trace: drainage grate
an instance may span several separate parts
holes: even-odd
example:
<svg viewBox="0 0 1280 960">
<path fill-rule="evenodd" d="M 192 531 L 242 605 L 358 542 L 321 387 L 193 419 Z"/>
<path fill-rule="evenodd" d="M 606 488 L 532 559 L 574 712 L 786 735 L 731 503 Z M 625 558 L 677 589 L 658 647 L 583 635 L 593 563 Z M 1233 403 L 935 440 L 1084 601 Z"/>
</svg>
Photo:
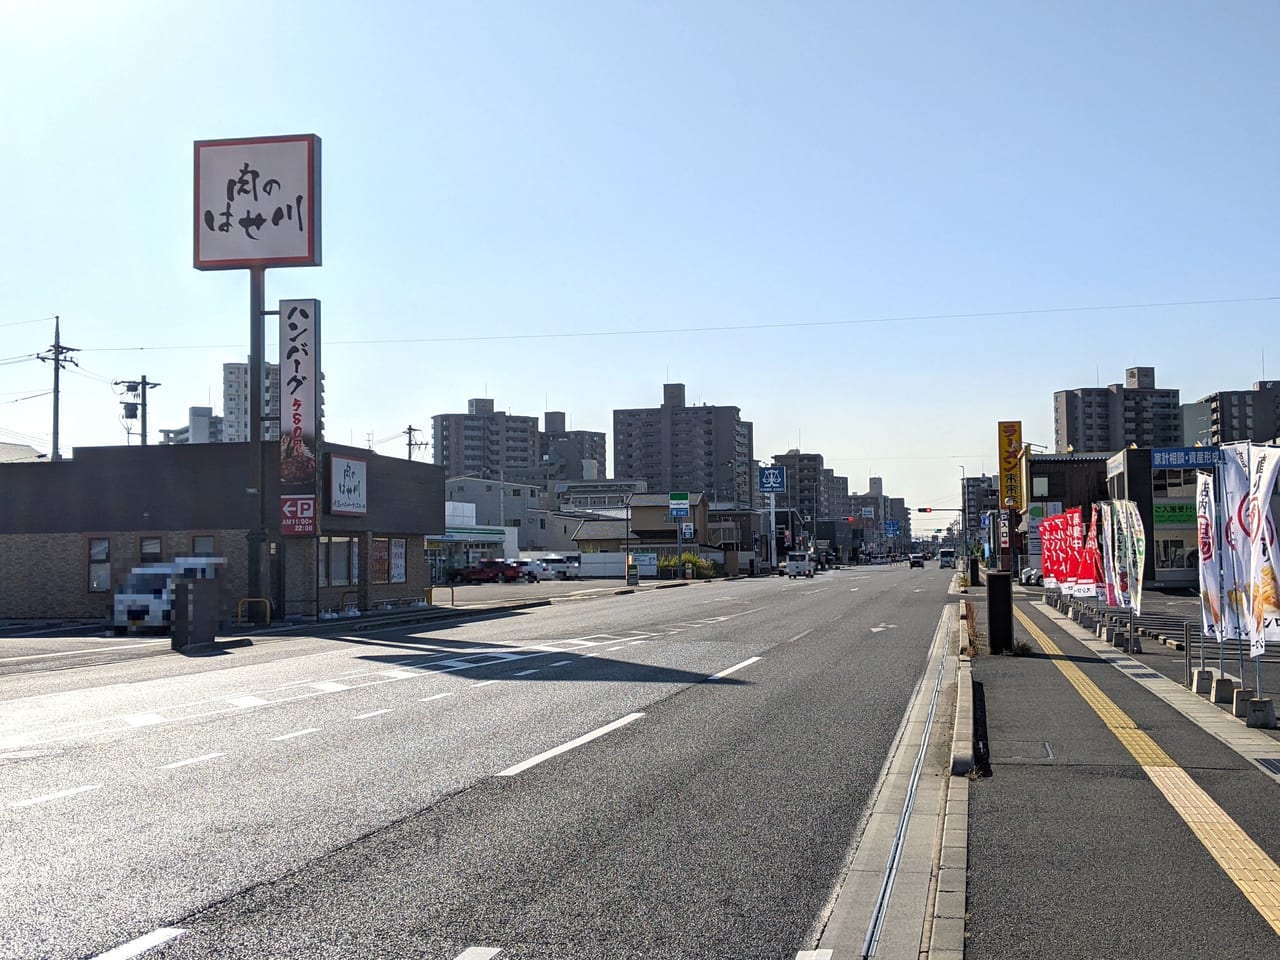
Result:
<svg viewBox="0 0 1280 960">
<path fill-rule="evenodd" d="M 1270 773 L 1280 775 L 1280 759 L 1274 758 L 1255 758 L 1255 762 L 1265 770 Z"/>
</svg>

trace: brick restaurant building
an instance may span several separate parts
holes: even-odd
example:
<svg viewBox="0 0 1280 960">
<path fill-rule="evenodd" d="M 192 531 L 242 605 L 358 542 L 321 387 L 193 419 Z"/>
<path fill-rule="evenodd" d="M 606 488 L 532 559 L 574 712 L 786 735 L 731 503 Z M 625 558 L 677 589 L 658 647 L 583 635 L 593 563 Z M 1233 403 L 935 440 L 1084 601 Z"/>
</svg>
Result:
<svg viewBox="0 0 1280 960">
<path fill-rule="evenodd" d="M 252 521 L 251 447 L 247 442 L 169 446 L 78 448 L 69 460 L 0 464 L 0 618 L 108 618 L 114 593 L 135 565 L 190 556 L 219 556 L 228 561 L 220 574 L 225 620 L 235 615 L 239 599 L 247 597 L 248 532 Z M 307 617 L 351 603 L 365 610 L 388 600 L 423 597 L 428 578 L 424 552 L 425 538 L 444 533 L 444 470 L 434 465 L 380 456 L 368 450 L 325 444 L 319 492 L 320 537 L 280 537 L 277 443 L 264 443 L 268 474 L 265 493 L 270 591 L 274 620 L 284 615 Z M 366 468 L 364 513 L 356 515 L 332 515 L 330 463 L 333 457 L 364 461 Z"/>
</svg>

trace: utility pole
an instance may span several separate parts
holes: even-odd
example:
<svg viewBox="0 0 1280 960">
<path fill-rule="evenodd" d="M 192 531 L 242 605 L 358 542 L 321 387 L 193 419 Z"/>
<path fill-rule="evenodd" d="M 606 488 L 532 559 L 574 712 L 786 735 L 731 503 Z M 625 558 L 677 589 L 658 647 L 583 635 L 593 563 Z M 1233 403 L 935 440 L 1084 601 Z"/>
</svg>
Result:
<svg viewBox="0 0 1280 960">
<path fill-rule="evenodd" d="M 62 344 L 60 338 L 60 318 L 55 315 L 55 335 L 50 355 L 40 354 L 36 357 L 42 361 L 52 361 L 54 365 L 53 398 L 53 426 L 51 460 L 56 461 L 61 460 L 59 444 L 60 379 L 60 371 L 63 365 L 67 363 L 78 366 L 77 362 L 66 355 L 78 351 L 78 348 L 72 348 Z"/>
<path fill-rule="evenodd" d="M 403 432 L 407 438 L 407 443 L 408 459 L 412 460 L 414 448 L 424 448 L 428 446 L 427 441 L 415 441 L 415 435 L 423 432 L 421 428 L 416 428 L 409 424 Z"/>
<path fill-rule="evenodd" d="M 114 381 L 112 386 L 123 386 L 129 395 L 140 398 L 136 401 L 122 401 L 125 411 L 124 416 L 126 420 L 132 420 L 137 416 L 139 406 L 141 414 L 141 443 L 144 447 L 148 442 L 147 413 L 147 389 L 161 386 L 160 382 L 149 382 L 144 374 L 139 381 Z"/>
</svg>

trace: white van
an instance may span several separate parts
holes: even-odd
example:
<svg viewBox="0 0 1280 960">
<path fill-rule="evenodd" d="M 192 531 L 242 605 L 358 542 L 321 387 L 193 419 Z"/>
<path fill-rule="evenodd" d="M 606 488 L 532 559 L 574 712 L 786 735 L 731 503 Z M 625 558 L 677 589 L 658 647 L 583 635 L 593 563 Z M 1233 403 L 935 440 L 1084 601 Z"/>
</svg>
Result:
<svg viewBox="0 0 1280 960">
<path fill-rule="evenodd" d="M 939 568 L 956 568 L 956 563 L 955 550 L 951 548 L 943 548 L 939 550 Z"/>
<path fill-rule="evenodd" d="M 814 565 L 811 555 L 805 552 L 792 552 L 788 554 L 785 569 L 786 574 L 791 578 L 802 576 L 812 578 L 814 574 Z"/>
<path fill-rule="evenodd" d="M 138 629 L 168 631 L 172 628 L 173 606 L 176 594 L 176 582 L 181 579 L 214 579 L 218 566 L 226 562 L 224 558 L 204 557 L 176 558 L 173 562 L 147 564 L 132 569 L 124 584 L 113 599 L 113 624 L 115 632 L 119 634 Z"/>
</svg>

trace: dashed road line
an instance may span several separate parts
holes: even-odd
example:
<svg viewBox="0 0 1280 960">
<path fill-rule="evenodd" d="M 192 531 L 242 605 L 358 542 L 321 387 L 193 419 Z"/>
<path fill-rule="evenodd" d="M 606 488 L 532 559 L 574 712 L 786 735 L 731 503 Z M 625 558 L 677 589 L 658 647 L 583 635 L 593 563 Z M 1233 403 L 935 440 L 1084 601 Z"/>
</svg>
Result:
<svg viewBox="0 0 1280 960">
<path fill-rule="evenodd" d="M 539 673 L 541 671 L 538 669 L 527 669 L 529 670 L 520 671 L 511 675 L 514 677 L 522 677 L 531 675 Z"/>
<path fill-rule="evenodd" d="M 554 662 L 549 665 L 551 667 L 559 667 L 567 665 L 573 661 L 567 660 L 563 660 L 561 661 Z"/>
<path fill-rule="evenodd" d="M 834 950 L 826 949 L 819 950 L 799 951 L 796 956 L 796 960 L 832 960 Z"/>
<path fill-rule="evenodd" d="M 479 947 L 470 947 L 461 954 L 457 956 L 454 960 L 491 960 L 496 957 L 501 953 L 501 948 Z"/>
<path fill-rule="evenodd" d="M 444 692 L 429 696 L 424 698 L 420 698 L 420 702 L 428 702 L 452 696 L 452 693 L 448 692 Z"/>
<path fill-rule="evenodd" d="M 756 656 L 748 659 L 706 678 L 708 680 L 714 680 L 726 677 L 762 659 L 761 657 Z"/>
<path fill-rule="evenodd" d="M 8 805 L 12 808 L 20 808 L 32 806 L 99 789 L 102 785 L 98 784 L 78 787 L 34 798 L 12 802 Z"/>
<path fill-rule="evenodd" d="M 545 761 L 589 742 L 645 716 L 645 713 L 637 712 L 628 715 L 566 743 L 551 749 L 500 772 L 497 776 L 513 776 L 523 772 Z"/>
<path fill-rule="evenodd" d="M 269 738 L 271 741 L 283 741 L 317 732 L 321 728 L 307 728 L 278 736 Z"/>
<path fill-rule="evenodd" d="M 496 679 L 491 679 L 489 680 L 483 681 L 471 684 L 473 688 L 486 686 L 492 684 L 498 683 L 500 681 Z"/>
<path fill-rule="evenodd" d="M 357 720 L 370 718 L 392 712 L 392 708 L 383 708 L 354 716 L 353 719 Z"/>
<path fill-rule="evenodd" d="M 349 685 L 331 681 L 323 681 L 321 682 L 309 684 L 312 688 L 322 692 L 339 692 L 349 689 Z"/>
<path fill-rule="evenodd" d="M 151 949 L 186 933 L 186 929 L 165 927 L 153 931 L 145 935 L 97 956 L 92 960 L 129 960 Z"/>
<path fill-rule="evenodd" d="M 392 670 L 390 671 L 384 671 L 379 674 L 390 679 L 407 679 L 419 676 L 419 672 L 410 670 Z"/>
<path fill-rule="evenodd" d="M 226 701 L 233 706 L 245 708 L 265 705 L 271 701 L 255 696 L 241 696 L 230 698 Z"/>
<path fill-rule="evenodd" d="M 158 714 L 151 713 L 149 714 L 139 714 L 121 717 L 123 721 L 130 726 L 134 727 L 138 727 L 159 724 L 167 722 L 167 718 Z"/>
<path fill-rule="evenodd" d="M 786 642 L 793 642 L 802 639 L 812 633 L 814 629 L 810 628 L 790 638 Z"/>
<path fill-rule="evenodd" d="M 160 766 L 160 769 L 174 769 L 215 759 L 226 755 L 224 753 L 218 752 L 208 754 L 182 760 Z"/>
</svg>

